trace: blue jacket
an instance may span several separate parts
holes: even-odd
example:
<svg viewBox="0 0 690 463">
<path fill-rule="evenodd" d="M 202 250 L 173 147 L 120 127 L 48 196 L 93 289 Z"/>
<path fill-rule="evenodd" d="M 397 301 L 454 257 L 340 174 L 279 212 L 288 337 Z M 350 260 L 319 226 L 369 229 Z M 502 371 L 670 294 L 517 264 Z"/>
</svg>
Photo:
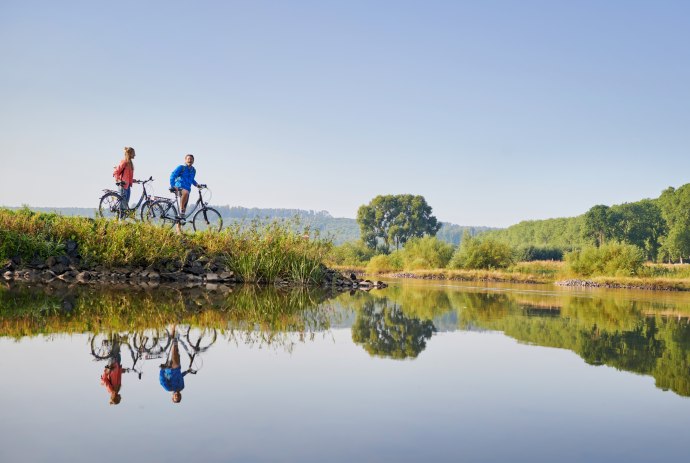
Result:
<svg viewBox="0 0 690 463">
<path fill-rule="evenodd" d="M 160 383 L 164 389 L 170 392 L 179 391 L 184 390 L 184 381 L 183 377 L 189 372 L 185 371 L 184 373 L 181 372 L 181 368 L 161 368 L 159 377 Z"/>
<path fill-rule="evenodd" d="M 198 184 L 195 180 L 196 171 L 194 167 L 189 167 L 186 165 L 181 165 L 175 168 L 170 177 L 170 186 L 185 189 L 189 191 L 192 184 L 196 186 Z"/>
</svg>

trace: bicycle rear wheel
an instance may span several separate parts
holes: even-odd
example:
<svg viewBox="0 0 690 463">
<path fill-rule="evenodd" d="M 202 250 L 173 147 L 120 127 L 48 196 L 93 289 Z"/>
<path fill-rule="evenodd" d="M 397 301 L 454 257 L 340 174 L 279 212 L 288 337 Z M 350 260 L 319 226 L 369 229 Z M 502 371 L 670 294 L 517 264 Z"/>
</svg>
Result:
<svg viewBox="0 0 690 463">
<path fill-rule="evenodd" d="M 177 210 L 172 202 L 161 200 L 157 200 L 148 204 L 142 214 L 143 220 L 152 224 L 170 228 L 175 224 L 175 220 L 177 216 Z"/>
<path fill-rule="evenodd" d="M 120 218 L 121 213 L 120 209 L 121 205 L 121 199 L 120 195 L 114 192 L 108 192 L 101 197 L 98 210 L 99 216 L 105 218 L 111 218 L 116 219 Z"/>
<path fill-rule="evenodd" d="M 223 223 L 222 218 L 219 212 L 212 208 L 205 207 L 195 213 L 193 217 L 192 224 L 195 231 L 201 231 L 208 230 L 218 232 L 222 229 Z"/>
</svg>

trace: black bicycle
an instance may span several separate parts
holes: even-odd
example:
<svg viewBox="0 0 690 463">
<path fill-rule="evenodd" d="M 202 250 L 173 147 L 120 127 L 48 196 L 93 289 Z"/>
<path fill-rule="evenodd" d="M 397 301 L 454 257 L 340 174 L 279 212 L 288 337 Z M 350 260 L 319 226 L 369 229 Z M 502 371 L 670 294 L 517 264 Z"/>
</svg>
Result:
<svg viewBox="0 0 690 463">
<path fill-rule="evenodd" d="M 185 216 L 181 216 L 178 212 L 180 209 L 180 188 L 170 188 L 171 192 L 175 193 L 175 199 L 165 198 L 158 198 L 148 203 L 142 210 L 142 220 L 155 224 L 170 228 L 179 223 L 181 226 L 187 224 L 187 217 L 192 217 L 191 221 L 194 231 L 202 231 L 207 230 L 218 232 L 222 229 L 223 221 L 219 212 L 213 208 L 208 206 L 208 199 L 203 199 L 202 190 L 210 191 L 206 185 L 199 185 L 199 195 L 197 201 Z"/>
<path fill-rule="evenodd" d="M 122 197 L 117 191 L 110 189 L 103 189 L 104 193 L 100 199 L 98 213 L 100 217 L 118 219 L 125 219 L 130 218 L 137 221 L 137 211 L 140 211 L 139 215 L 144 221 L 144 211 L 147 206 L 157 198 L 148 194 L 146 188 L 146 184 L 154 180 L 151 176 L 148 180 L 133 180 L 133 183 L 141 184 L 143 188 L 141 196 L 135 206 L 130 208 L 127 203 L 123 209 L 122 205 Z M 119 182 L 115 184 L 119 186 L 124 182 Z"/>
</svg>

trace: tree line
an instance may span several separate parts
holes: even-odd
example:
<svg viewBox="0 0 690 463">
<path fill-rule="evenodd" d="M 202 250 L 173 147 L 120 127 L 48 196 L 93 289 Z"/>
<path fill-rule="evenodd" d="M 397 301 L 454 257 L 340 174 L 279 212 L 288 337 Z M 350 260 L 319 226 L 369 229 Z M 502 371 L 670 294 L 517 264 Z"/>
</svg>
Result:
<svg viewBox="0 0 690 463">
<path fill-rule="evenodd" d="M 677 188 L 670 187 L 664 190 L 658 198 L 610 206 L 604 205 L 595 205 L 582 215 L 570 218 L 559 218 L 543 220 L 524 221 L 502 230 L 491 231 L 486 235 L 514 246 L 529 246 L 558 249 L 565 253 L 590 246 L 601 247 L 609 243 L 617 243 L 633 245 L 642 250 L 648 261 L 681 262 L 690 256 L 690 183 Z"/>
</svg>

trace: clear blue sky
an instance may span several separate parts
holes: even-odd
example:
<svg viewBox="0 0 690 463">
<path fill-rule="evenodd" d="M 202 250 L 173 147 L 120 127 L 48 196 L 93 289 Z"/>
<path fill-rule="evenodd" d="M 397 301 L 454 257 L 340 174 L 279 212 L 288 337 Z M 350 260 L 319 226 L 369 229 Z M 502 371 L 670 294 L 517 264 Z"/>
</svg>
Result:
<svg viewBox="0 0 690 463">
<path fill-rule="evenodd" d="M 199 180 L 211 185 L 216 204 L 326 210 L 335 216 L 355 217 L 357 208 L 379 194 L 423 194 L 440 220 L 466 225 L 506 226 L 523 220 L 578 215 L 596 204 L 614 204 L 658 196 L 664 188 L 690 182 L 690 1 L 372 1 L 120 1 L 116 2 L 0 0 L 0 152 L 3 158 L 0 205 L 95 206 L 101 189 L 112 185 L 112 170 L 126 145 L 136 148 L 136 177 L 154 175 L 158 193 L 164 193 L 169 174 L 187 152 L 195 154 Z"/>
</svg>

